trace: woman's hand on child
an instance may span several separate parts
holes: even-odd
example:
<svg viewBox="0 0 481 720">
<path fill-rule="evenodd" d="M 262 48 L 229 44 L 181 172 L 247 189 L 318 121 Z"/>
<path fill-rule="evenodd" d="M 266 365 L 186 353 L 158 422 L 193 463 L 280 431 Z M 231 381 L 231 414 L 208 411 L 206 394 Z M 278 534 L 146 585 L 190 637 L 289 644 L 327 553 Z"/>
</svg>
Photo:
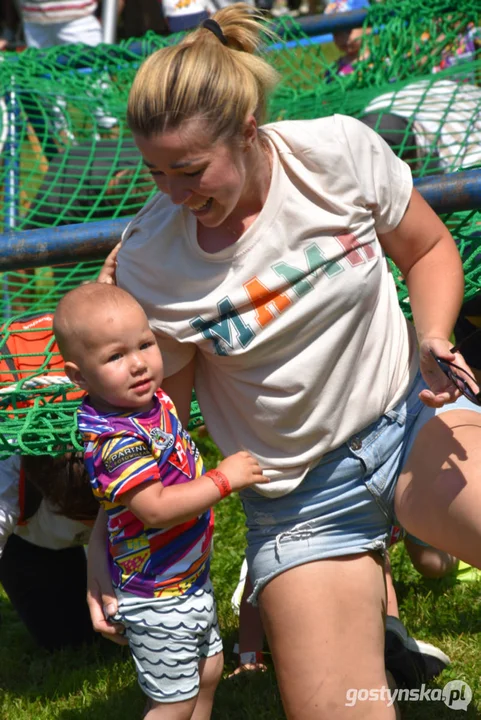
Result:
<svg viewBox="0 0 481 720">
<path fill-rule="evenodd" d="M 109 254 L 105 260 L 98 277 L 97 282 L 106 284 L 110 284 L 115 285 L 116 283 L 116 276 L 115 276 L 117 264 L 117 256 L 121 246 L 120 241 Z"/>
<path fill-rule="evenodd" d="M 262 474 L 261 468 L 258 462 L 251 454 L 246 451 L 241 451 L 226 458 L 218 465 L 217 470 L 224 474 L 228 479 L 231 487 L 233 491 L 238 491 L 257 483 L 266 483 L 270 480 Z"/>
</svg>

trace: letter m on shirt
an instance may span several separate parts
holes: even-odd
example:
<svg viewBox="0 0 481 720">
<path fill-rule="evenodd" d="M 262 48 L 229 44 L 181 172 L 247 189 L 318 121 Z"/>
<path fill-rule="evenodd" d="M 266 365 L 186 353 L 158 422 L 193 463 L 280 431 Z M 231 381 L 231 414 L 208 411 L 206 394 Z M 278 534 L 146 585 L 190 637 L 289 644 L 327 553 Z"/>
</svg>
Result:
<svg viewBox="0 0 481 720">
<path fill-rule="evenodd" d="M 237 343 L 243 348 L 247 347 L 253 339 L 255 334 L 251 328 L 245 324 L 229 298 L 226 297 L 218 303 L 218 318 L 206 321 L 200 315 L 190 321 L 191 326 L 206 338 L 212 340 L 214 345 L 216 355 L 227 355 L 232 351 Z"/>
</svg>

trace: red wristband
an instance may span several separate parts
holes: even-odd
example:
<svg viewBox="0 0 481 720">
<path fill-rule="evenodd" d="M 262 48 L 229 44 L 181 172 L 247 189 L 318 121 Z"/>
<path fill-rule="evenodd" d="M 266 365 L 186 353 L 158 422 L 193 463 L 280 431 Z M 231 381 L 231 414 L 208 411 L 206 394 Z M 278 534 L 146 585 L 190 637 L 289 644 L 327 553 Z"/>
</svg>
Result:
<svg viewBox="0 0 481 720">
<path fill-rule="evenodd" d="M 231 494 L 232 490 L 231 486 L 227 477 L 221 472 L 215 469 L 213 469 L 205 473 L 205 476 L 210 478 L 214 483 L 221 494 L 221 498 L 224 498 Z"/>
</svg>

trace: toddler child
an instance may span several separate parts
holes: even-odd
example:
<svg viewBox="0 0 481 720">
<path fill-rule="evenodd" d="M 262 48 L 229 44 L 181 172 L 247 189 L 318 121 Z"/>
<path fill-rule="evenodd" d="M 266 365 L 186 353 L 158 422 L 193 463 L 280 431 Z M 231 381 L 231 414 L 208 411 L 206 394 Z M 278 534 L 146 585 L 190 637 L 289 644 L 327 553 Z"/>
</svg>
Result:
<svg viewBox="0 0 481 720">
<path fill-rule="evenodd" d="M 118 613 L 113 619 L 124 624 L 142 689 L 151 700 L 146 719 L 209 720 L 214 695 L 223 667 L 222 647 L 209 571 L 213 523 L 211 507 L 232 492 L 266 480 L 257 461 L 244 450 L 223 460 L 217 469 L 205 473 L 199 452 L 179 420 L 170 397 L 158 389 L 163 379 L 162 357 L 143 309 L 130 295 L 116 286 L 94 283 L 77 287 L 61 299 L 54 316 L 54 330 L 69 378 L 88 393 L 78 412 L 78 421 L 85 445 L 85 462 L 95 494 L 108 516 L 109 565 L 118 601 Z"/>
<path fill-rule="evenodd" d="M 369 30 L 360 27 L 335 31 L 333 35 L 334 44 L 342 54 L 336 61 L 333 69 L 328 71 L 325 78 L 329 83 L 336 74 L 341 76 L 350 74 L 354 72 L 356 63 L 360 56 L 363 34 Z M 368 0 L 331 0 L 327 5 L 323 13 L 327 15 L 354 11 L 368 8 L 370 4 Z"/>
</svg>

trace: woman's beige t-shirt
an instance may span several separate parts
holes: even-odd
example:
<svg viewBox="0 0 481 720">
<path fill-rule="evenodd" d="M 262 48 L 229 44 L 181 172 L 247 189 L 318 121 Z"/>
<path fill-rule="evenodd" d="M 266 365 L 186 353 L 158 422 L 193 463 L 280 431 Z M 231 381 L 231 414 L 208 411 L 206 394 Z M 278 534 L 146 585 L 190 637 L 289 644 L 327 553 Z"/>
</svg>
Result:
<svg viewBox="0 0 481 720">
<path fill-rule="evenodd" d="M 272 482 L 256 488 L 263 494 L 275 497 L 292 491 L 319 459 L 391 408 L 403 397 L 416 370 L 416 354 L 410 351 L 412 329 L 399 308 L 395 285 L 376 235 L 396 229 L 405 213 L 413 188 L 409 167 L 396 157 L 380 137 L 355 119 L 337 115 L 319 120 L 278 122 L 263 128 L 273 147 L 273 174 L 267 200 L 257 219 L 235 244 L 215 254 L 205 253 L 196 242 L 196 219 L 187 208 L 173 205 L 168 197 L 158 193 L 127 227 L 118 259 L 118 284 L 139 299 L 160 342 L 167 377 L 182 369 L 197 351 L 195 389 L 208 429 L 225 456 L 244 448 L 256 456 Z"/>
</svg>

